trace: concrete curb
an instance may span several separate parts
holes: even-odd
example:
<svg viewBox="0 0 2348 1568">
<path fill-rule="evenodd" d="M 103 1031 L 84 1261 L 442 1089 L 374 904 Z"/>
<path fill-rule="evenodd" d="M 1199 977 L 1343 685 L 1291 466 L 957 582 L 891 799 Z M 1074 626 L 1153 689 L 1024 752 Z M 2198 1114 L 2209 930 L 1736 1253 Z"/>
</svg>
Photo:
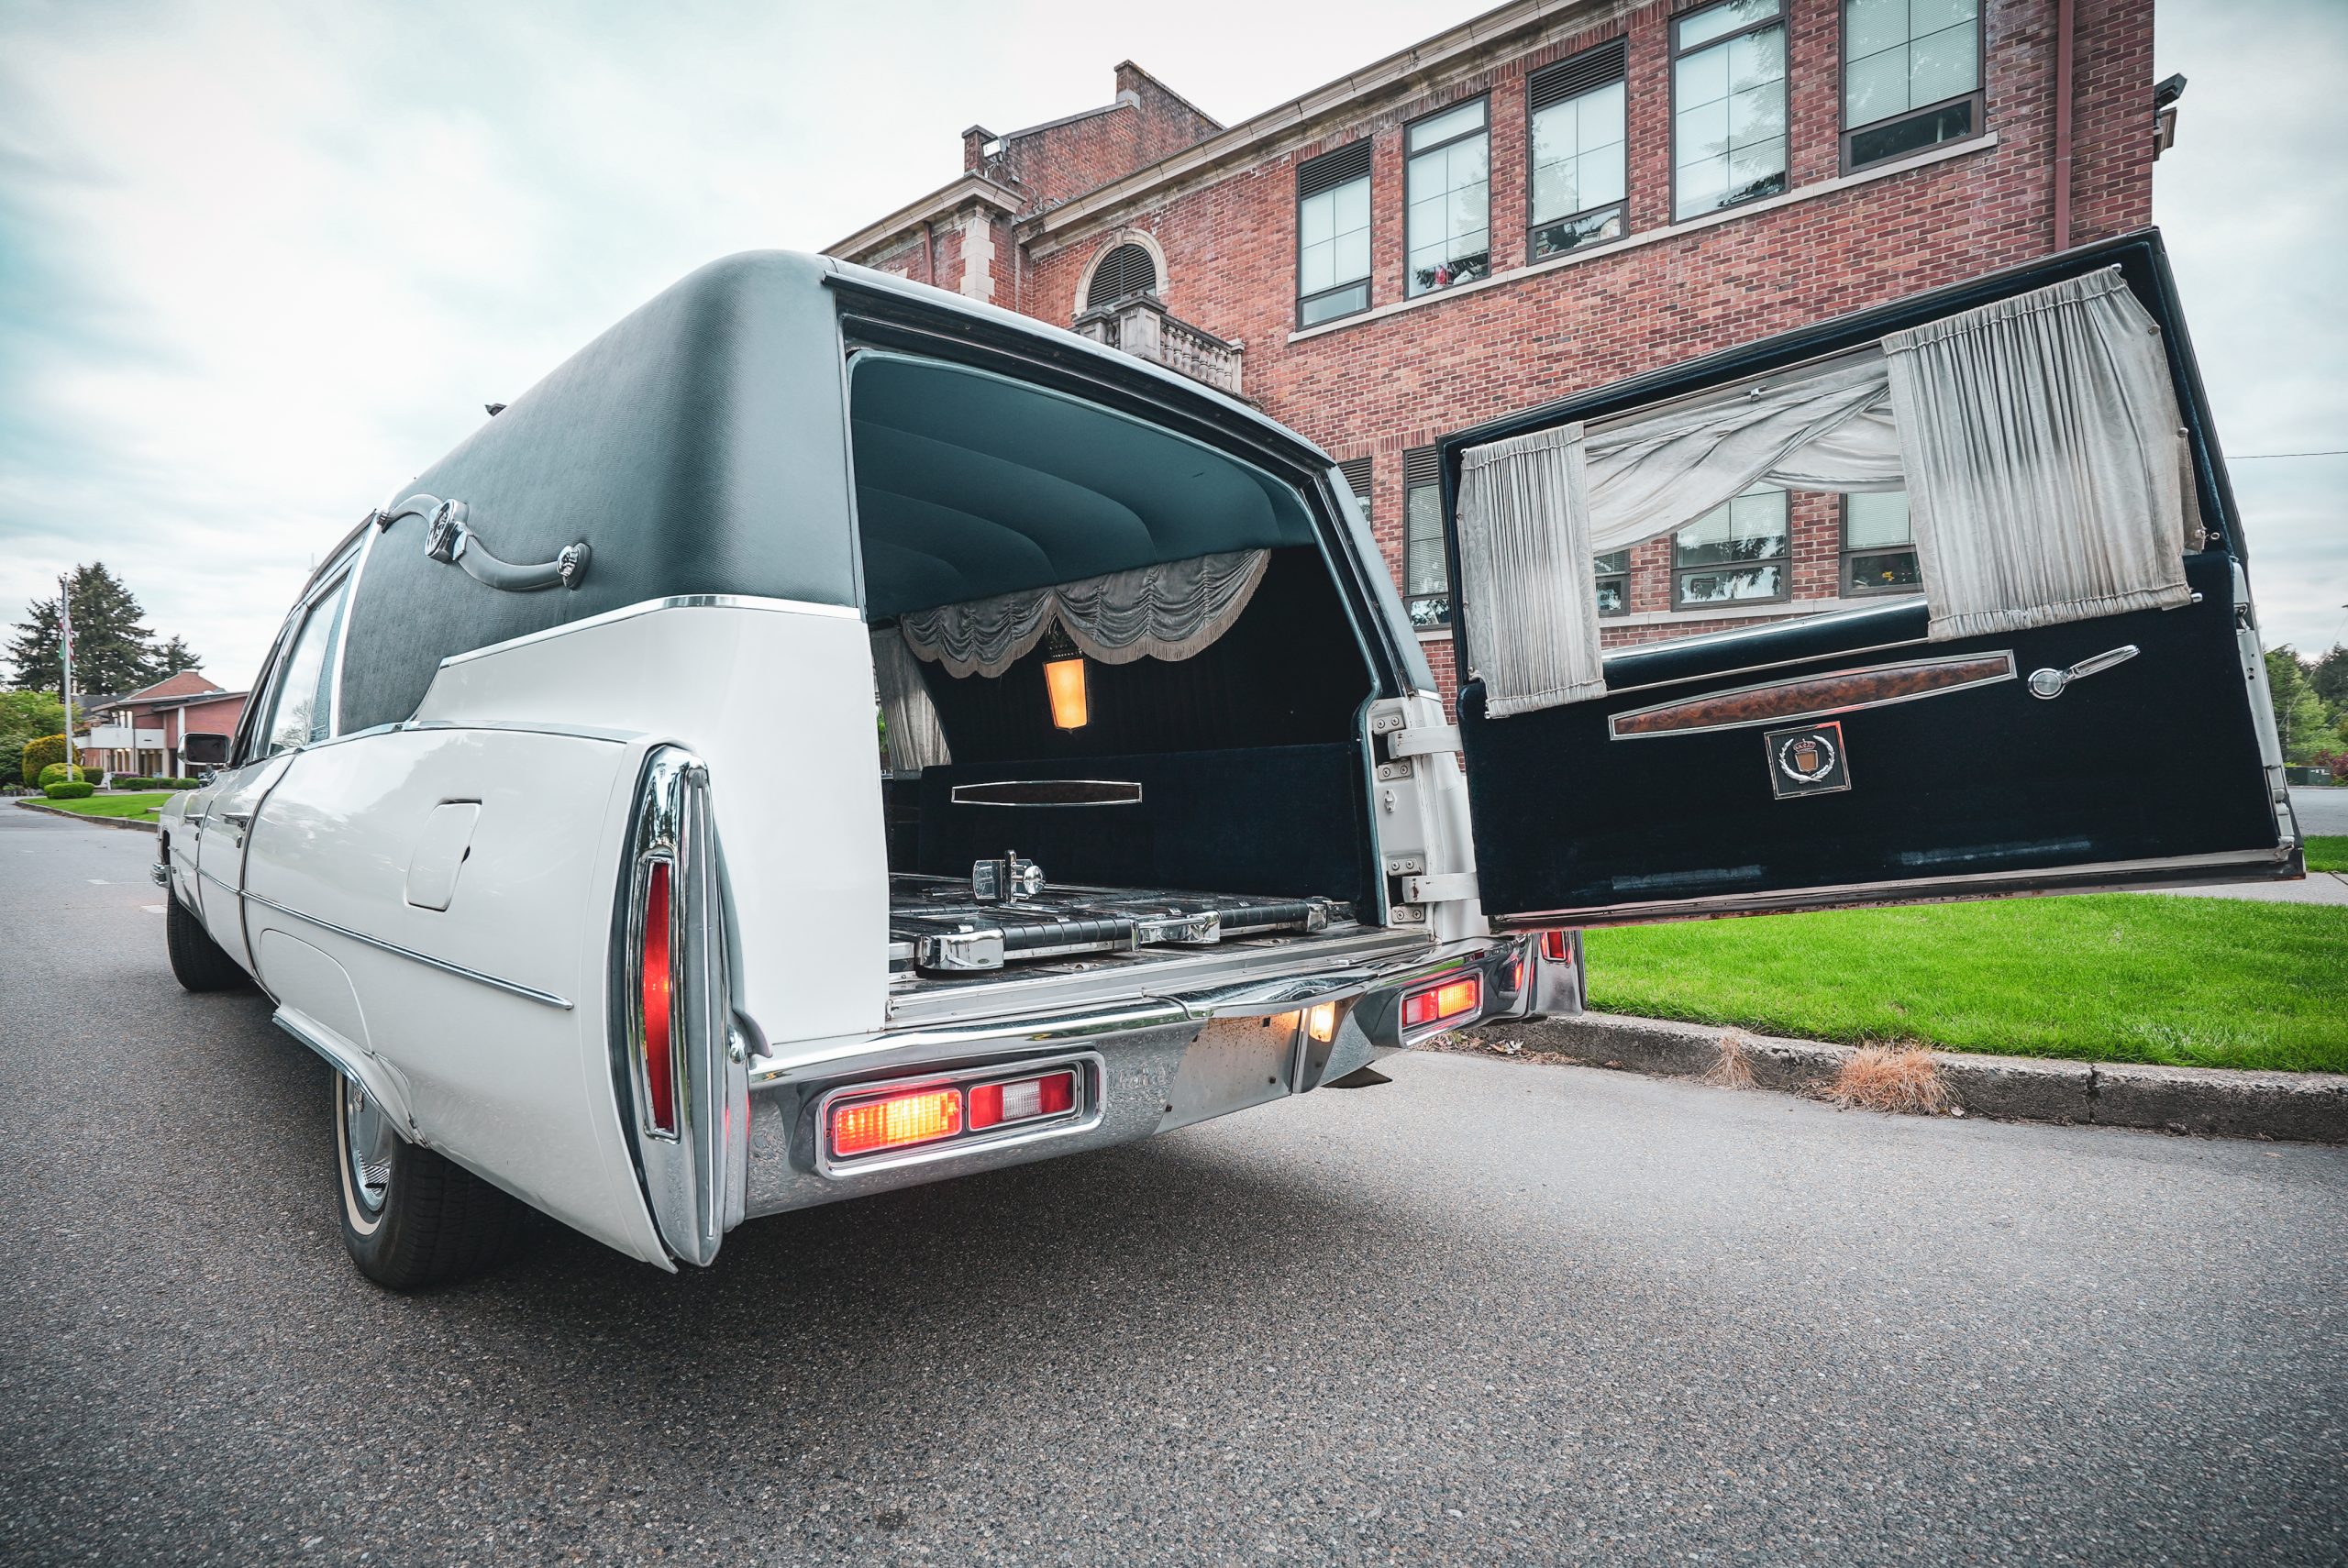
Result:
<svg viewBox="0 0 2348 1568">
<path fill-rule="evenodd" d="M 1952 1103 L 1967 1114 L 1999 1119 L 2132 1128 L 2208 1135 L 2348 1144 L 2348 1076 L 2089 1063 L 1933 1051 L 1932 1060 Z M 1737 1037 L 1754 1087 L 1817 1096 L 1830 1090 L 1855 1048 L 1833 1043 L 1759 1036 L 1738 1029 L 1604 1014 L 1533 1022 L 1493 1021 L 1479 1032 L 1519 1042 L 1526 1052 L 1600 1066 L 1677 1077 L 1704 1077 L 1721 1066 L 1724 1038 Z"/>
<path fill-rule="evenodd" d="M 160 830 L 160 823 L 121 818 L 95 817 L 65 810 L 42 802 L 19 798 L 15 803 L 19 809 L 51 815 L 80 823 L 157 834 Z"/>
</svg>

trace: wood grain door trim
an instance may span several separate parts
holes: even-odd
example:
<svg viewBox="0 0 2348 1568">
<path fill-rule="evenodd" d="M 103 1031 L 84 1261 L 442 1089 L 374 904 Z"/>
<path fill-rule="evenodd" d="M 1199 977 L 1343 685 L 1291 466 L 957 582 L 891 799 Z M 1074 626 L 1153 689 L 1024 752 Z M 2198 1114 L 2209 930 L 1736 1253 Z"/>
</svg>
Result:
<svg viewBox="0 0 2348 1568">
<path fill-rule="evenodd" d="M 2012 651 L 1877 665 L 1733 689 L 1627 711 L 1609 718 L 1609 733 L 1616 740 L 1652 738 L 1817 719 L 1869 708 L 1886 706 L 2015 679 L 2018 674 Z"/>
</svg>

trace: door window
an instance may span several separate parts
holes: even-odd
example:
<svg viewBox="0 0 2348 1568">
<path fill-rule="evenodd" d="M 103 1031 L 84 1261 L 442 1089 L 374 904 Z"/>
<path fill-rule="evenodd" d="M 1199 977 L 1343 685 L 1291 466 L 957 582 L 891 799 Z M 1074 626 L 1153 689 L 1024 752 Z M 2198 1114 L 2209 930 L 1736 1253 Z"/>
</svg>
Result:
<svg viewBox="0 0 2348 1568">
<path fill-rule="evenodd" d="M 310 603 L 270 692 L 268 714 L 259 732 L 252 761 L 325 739 L 331 733 L 333 651 L 338 639 L 345 599 L 346 575 Z"/>
</svg>

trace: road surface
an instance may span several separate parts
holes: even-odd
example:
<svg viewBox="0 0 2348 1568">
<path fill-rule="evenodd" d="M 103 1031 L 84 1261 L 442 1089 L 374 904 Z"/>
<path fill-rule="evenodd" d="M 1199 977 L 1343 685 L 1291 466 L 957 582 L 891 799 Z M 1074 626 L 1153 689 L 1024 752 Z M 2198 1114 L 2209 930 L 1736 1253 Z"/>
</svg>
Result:
<svg viewBox="0 0 2348 1568">
<path fill-rule="evenodd" d="M 2348 1554 L 2348 1154 L 2314 1148 L 1836 1112 L 1801 1100 L 1587 1070 L 1422 1053 L 1397 1060 L 1390 1087 L 1320 1094 L 1122 1150 L 750 1224 L 709 1271 L 673 1278 L 562 1234 L 495 1277 L 416 1299 L 381 1294 L 349 1268 L 334 1224 L 327 1075 L 249 997 L 185 997 L 165 970 L 150 837 L 0 809 L 0 1534 L 11 1563 L 2161 1562 L 2336 1563 Z"/>
</svg>

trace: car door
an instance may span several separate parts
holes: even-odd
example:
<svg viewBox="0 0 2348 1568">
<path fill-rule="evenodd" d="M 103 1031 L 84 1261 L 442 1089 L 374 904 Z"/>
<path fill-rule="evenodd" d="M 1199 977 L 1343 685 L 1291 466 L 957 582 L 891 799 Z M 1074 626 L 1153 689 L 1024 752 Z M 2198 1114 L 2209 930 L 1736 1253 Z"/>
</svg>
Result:
<svg viewBox="0 0 2348 1568">
<path fill-rule="evenodd" d="M 2300 863 L 2274 742 L 2242 536 L 2156 237 L 2141 237 L 2056 268 L 2064 279 L 2114 266 L 2159 328 L 2191 468 L 2181 492 L 2198 549 L 2178 546 L 2190 602 L 1966 636 L 1933 637 L 1933 602 L 1911 598 L 1605 654 L 1602 691 L 1496 716 L 1479 664 L 1480 607 L 1472 590 L 1459 595 L 1459 742 L 1468 778 L 1481 903 L 1496 927 L 1574 925 L 2043 891 L 2298 876 Z M 1746 388 L 1750 379 L 2046 284 L 2043 270 L 1919 300 L 1582 398 L 1533 418 L 1465 433 L 1445 444 L 1445 501 L 1456 575 L 1460 562 L 1456 505 L 1462 454 L 1510 436 Z M 1502 640 L 1488 614 L 1482 646 Z"/>
<path fill-rule="evenodd" d="M 251 716 L 240 728 L 235 763 L 210 787 L 195 827 L 197 879 L 205 924 L 216 942 L 249 972 L 256 967 L 248 942 L 243 900 L 247 850 L 256 815 L 300 748 L 331 731 L 333 655 L 339 630 L 349 572 L 337 569 L 305 596 L 281 637 Z"/>
</svg>

